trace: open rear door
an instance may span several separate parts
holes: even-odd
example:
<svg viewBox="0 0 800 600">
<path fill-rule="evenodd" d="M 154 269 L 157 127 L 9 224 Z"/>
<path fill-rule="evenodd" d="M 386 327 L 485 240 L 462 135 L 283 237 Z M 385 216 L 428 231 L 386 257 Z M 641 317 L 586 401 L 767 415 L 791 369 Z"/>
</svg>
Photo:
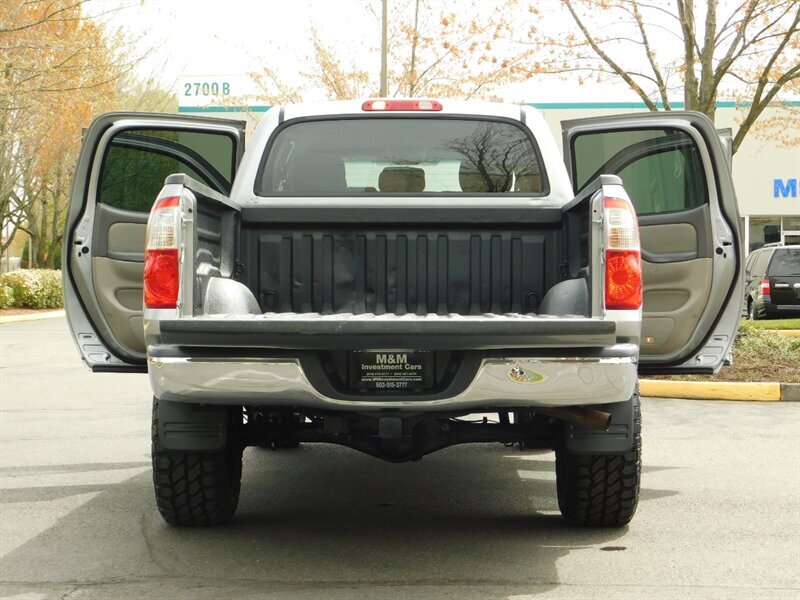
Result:
<svg viewBox="0 0 800 600">
<path fill-rule="evenodd" d="M 727 151 L 712 123 L 704 114 L 684 112 L 663 112 L 582 119 L 562 122 L 565 158 L 576 193 L 600 174 L 619 175 L 638 213 L 642 248 L 644 294 L 640 373 L 711 373 L 728 361 L 741 310 L 741 253 L 738 212 Z"/>
<path fill-rule="evenodd" d="M 65 226 L 63 261 L 64 299 L 69 326 L 83 359 L 93 371 L 146 371 L 142 313 L 144 238 L 150 209 L 167 176 L 174 173 L 184 173 L 227 196 L 244 147 L 244 122 L 200 117 L 138 113 L 108 113 L 97 118 L 86 131 L 76 170 Z"/>
</svg>

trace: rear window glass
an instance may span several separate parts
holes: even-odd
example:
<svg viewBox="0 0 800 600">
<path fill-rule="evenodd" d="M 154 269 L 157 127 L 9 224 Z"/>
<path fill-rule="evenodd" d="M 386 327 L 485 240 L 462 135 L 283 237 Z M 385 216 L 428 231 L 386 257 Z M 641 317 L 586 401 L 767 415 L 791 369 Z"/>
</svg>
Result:
<svg viewBox="0 0 800 600">
<path fill-rule="evenodd" d="M 780 249 L 775 250 L 772 260 L 769 266 L 769 276 L 800 276 L 800 248 L 788 248 Z"/>
<path fill-rule="evenodd" d="M 457 193 L 466 195 L 515 193 L 540 196 L 545 189 L 544 176 L 533 142 L 523 129 L 507 122 L 459 119 L 405 118 L 365 118 L 299 122 L 288 126 L 279 133 L 270 147 L 256 183 L 255 192 L 259 196 L 326 195 Z"/>
</svg>

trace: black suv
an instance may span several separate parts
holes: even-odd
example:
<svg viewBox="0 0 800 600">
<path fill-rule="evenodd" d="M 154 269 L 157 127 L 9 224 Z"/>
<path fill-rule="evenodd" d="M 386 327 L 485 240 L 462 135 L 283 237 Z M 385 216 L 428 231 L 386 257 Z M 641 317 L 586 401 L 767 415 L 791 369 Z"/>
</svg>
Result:
<svg viewBox="0 0 800 600">
<path fill-rule="evenodd" d="M 777 317 L 800 316 L 800 245 L 785 246 L 778 244 L 769 244 L 752 252 L 747 258 L 745 266 L 745 288 L 744 299 L 748 318 L 753 319 Z"/>
</svg>

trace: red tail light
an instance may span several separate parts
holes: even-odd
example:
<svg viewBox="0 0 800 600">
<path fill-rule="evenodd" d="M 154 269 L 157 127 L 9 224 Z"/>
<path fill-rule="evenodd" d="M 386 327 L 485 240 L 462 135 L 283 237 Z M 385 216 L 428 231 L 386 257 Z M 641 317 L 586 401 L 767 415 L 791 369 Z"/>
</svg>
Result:
<svg viewBox="0 0 800 600">
<path fill-rule="evenodd" d="M 180 287 L 180 274 L 178 250 L 178 230 L 180 223 L 180 197 L 169 197 L 157 200 L 151 211 L 147 226 L 144 271 L 144 303 L 147 308 L 177 308 Z"/>
<path fill-rule="evenodd" d="M 145 305 L 149 308 L 175 308 L 177 304 L 179 285 L 178 249 L 155 249 L 146 251 L 145 256 L 144 279 L 144 297 Z"/>
<path fill-rule="evenodd" d="M 760 283 L 759 290 L 759 294 L 763 296 L 768 296 L 771 294 L 770 283 L 768 278 L 763 278 Z"/>
<path fill-rule="evenodd" d="M 606 250 L 606 271 L 605 304 L 607 309 L 638 309 L 642 302 L 642 286 L 640 252 L 631 250 Z"/>
<path fill-rule="evenodd" d="M 616 198 L 604 198 L 604 220 L 606 232 L 605 273 L 605 306 L 607 310 L 635 310 L 640 308 L 642 303 L 642 282 L 641 259 L 637 221 L 634 208 L 628 200 Z"/>
</svg>

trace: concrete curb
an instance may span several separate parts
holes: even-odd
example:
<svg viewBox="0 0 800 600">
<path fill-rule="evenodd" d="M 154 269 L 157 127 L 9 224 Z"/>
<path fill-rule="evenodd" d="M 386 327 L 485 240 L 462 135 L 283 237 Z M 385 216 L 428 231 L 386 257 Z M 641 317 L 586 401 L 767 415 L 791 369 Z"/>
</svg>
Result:
<svg viewBox="0 0 800 600">
<path fill-rule="evenodd" d="M 786 337 L 800 337 L 800 330 L 764 330 L 778 335 Z"/>
<path fill-rule="evenodd" d="M 800 402 L 800 384 L 781 384 L 781 400 L 791 402 Z"/>
<path fill-rule="evenodd" d="M 65 310 L 59 310 L 57 311 L 41 312 L 18 315 L 4 316 L 0 316 L 0 324 L 38 320 L 61 317 L 65 316 Z"/>
<path fill-rule="evenodd" d="M 713 400 L 770 402 L 785 401 L 800 402 L 800 384 L 770 383 L 712 382 L 678 381 L 650 380 L 644 379 L 640 382 L 640 392 L 641 396 L 668 398 L 679 398 Z"/>
</svg>

